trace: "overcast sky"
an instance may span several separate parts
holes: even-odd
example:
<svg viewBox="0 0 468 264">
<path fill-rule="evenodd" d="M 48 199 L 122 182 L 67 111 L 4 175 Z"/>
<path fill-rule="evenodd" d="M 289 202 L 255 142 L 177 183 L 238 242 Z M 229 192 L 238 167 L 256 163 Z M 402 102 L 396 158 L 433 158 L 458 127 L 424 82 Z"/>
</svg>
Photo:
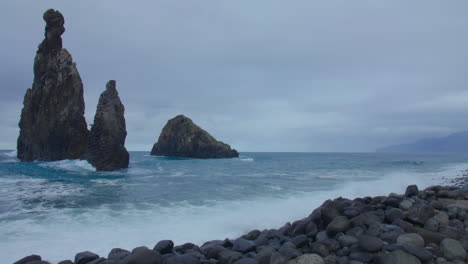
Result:
<svg viewBox="0 0 468 264">
<path fill-rule="evenodd" d="M 1 1 L 0 31 L 2 36 L 0 51 L 0 149 L 14 149 L 19 131 L 18 126 L 24 92 L 31 86 L 33 78 L 33 61 L 37 47 L 43 38 L 45 24 L 41 15 L 49 8 L 58 9 L 65 17 L 64 47 L 71 52 L 84 84 L 87 123 L 92 123 L 98 98 L 108 80 L 115 79 L 120 96 L 126 108 L 127 136 L 126 146 L 130 150 L 150 150 L 167 120 L 182 112 L 218 139 L 241 151 L 372 151 L 376 148 L 391 144 L 408 142 L 423 137 L 444 136 L 450 133 L 468 129 L 468 1 L 395 0 L 381 1 L 241 0 L 231 1 L 211 0 L 117 1 L 113 0 L 47 1 Z"/>
</svg>

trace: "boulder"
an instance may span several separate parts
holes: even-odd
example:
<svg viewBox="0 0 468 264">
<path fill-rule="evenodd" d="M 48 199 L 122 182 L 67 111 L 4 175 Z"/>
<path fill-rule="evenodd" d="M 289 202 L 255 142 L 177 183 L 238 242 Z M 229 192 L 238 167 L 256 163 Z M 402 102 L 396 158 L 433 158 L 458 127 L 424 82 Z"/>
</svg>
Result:
<svg viewBox="0 0 468 264">
<path fill-rule="evenodd" d="M 404 233 L 406 234 L 401 234 L 397 239 L 397 244 L 404 246 L 407 245 L 415 246 L 420 247 L 424 247 L 425 243 L 424 239 L 419 235 L 415 233 Z"/>
<path fill-rule="evenodd" d="M 106 89 L 101 95 L 97 107 L 93 125 L 89 134 L 88 147 L 86 155 L 86 159 L 99 171 L 112 171 L 120 169 L 127 168 L 129 163 L 129 154 L 124 146 L 127 133 L 124 115 L 124 105 L 122 104 L 116 89 L 116 82 L 113 79 L 106 84 Z"/>
<path fill-rule="evenodd" d="M 237 251 L 243 253 L 248 253 L 246 252 L 254 251 L 256 248 L 255 244 L 252 242 L 241 237 L 235 240 L 233 246 L 232 250 Z"/>
<path fill-rule="evenodd" d="M 153 250 L 157 251 L 161 254 L 163 255 L 169 253 L 171 253 L 174 246 L 174 245 L 173 241 L 169 240 L 162 240 L 158 242 L 153 249 Z"/>
<path fill-rule="evenodd" d="M 162 263 L 162 259 L 161 255 L 157 252 L 153 250 L 151 250 L 146 247 L 138 247 L 133 250 L 132 253 L 120 261 L 119 264 L 158 264 Z"/>
<path fill-rule="evenodd" d="M 31 88 L 27 90 L 24 97 L 23 106 L 19 123 L 20 132 L 17 142 L 17 156 L 20 161 L 49 161 L 81 158 L 87 149 L 88 130 L 84 115 L 85 107 L 83 95 L 83 87 L 81 78 L 70 54 L 67 50 L 62 48 L 62 42 L 61 35 L 65 32 L 63 15 L 58 11 L 50 9 L 44 13 L 43 18 L 46 22 L 45 33 L 45 38 L 39 46 L 34 61 L 34 80 Z"/>
<path fill-rule="evenodd" d="M 337 216 L 328 224 L 327 229 L 327 233 L 331 235 L 333 235 L 340 232 L 343 232 L 350 228 L 351 224 L 347 217 L 343 216 Z"/>
<path fill-rule="evenodd" d="M 288 264 L 325 264 L 325 263 L 324 259 L 320 256 L 316 254 L 304 254 L 288 262 Z"/>
<path fill-rule="evenodd" d="M 407 197 L 417 196 L 419 192 L 418 187 L 415 185 L 410 185 L 406 188 L 405 195 Z"/>
<path fill-rule="evenodd" d="M 195 124 L 194 124 L 192 120 L 183 115 L 179 115 L 167 122 L 160 135 L 157 143 L 155 143 L 151 151 L 151 155 L 186 158 L 199 158 L 203 159 L 212 158 L 229 158 L 238 157 L 239 155 L 237 151 L 226 144 L 213 138 L 210 134 Z"/>
<path fill-rule="evenodd" d="M 371 236 L 365 235 L 363 235 L 359 237 L 359 247 L 365 251 L 370 252 L 375 252 L 380 250 L 383 246 L 383 241 L 379 238 Z"/>
<path fill-rule="evenodd" d="M 441 241 L 440 248 L 445 258 L 449 260 L 453 260 L 457 259 L 461 260 L 465 260 L 466 256 L 466 252 L 461 243 L 456 240 L 448 238 L 447 238 L 442 241 L 442 243 Z"/>
<path fill-rule="evenodd" d="M 400 250 L 397 250 L 390 253 L 386 253 L 380 256 L 376 262 L 376 263 L 381 264 L 397 264 L 395 263 L 402 264 L 421 264 L 421 261 L 417 258 L 416 257 L 405 252 Z"/>
<path fill-rule="evenodd" d="M 84 251 L 86 252 L 81 252 L 76 254 L 75 257 L 75 263 L 78 264 L 85 264 L 94 260 L 98 259 L 99 257 L 100 256 L 96 254 L 88 251 Z"/>
<path fill-rule="evenodd" d="M 31 256 L 27 256 L 13 263 L 14 264 L 27 264 L 29 262 L 35 261 L 39 261 L 41 260 L 41 256 L 37 255 L 29 255 Z"/>
</svg>

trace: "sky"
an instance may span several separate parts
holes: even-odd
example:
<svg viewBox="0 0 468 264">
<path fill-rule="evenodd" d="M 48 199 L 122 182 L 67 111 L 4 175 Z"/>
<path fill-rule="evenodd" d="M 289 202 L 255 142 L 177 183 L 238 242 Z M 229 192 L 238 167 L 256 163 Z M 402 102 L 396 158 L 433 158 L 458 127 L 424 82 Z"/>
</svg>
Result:
<svg viewBox="0 0 468 264">
<path fill-rule="evenodd" d="M 166 121 L 180 114 L 186 115 L 216 138 L 241 151 L 369 152 L 383 146 L 409 142 L 420 138 L 445 136 L 451 133 L 468 129 L 468 1 L 403 0 L 377 1 L 249 0 L 228 1 L 220 0 L 144 0 L 140 1 L 90 0 L 71 1 L 55 0 L 1 1 L 0 31 L 2 35 L 0 53 L 0 149 L 15 149 L 19 130 L 18 125 L 24 93 L 31 87 L 33 78 L 33 62 L 37 47 L 44 37 L 43 13 L 50 8 L 58 9 L 65 17 L 64 47 L 71 53 L 83 80 L 87 123 L 92 123 L 98 99 L 108 80 L 114 79 L 125 109 L 128 136 L 126 140 L 126 149 L 150 151 Z"/>
</svg>

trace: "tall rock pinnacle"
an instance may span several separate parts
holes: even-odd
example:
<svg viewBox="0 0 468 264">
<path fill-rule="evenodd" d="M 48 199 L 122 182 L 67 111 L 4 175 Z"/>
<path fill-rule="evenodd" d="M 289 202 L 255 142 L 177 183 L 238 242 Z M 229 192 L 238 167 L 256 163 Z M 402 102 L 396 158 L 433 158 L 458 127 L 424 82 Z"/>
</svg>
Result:
<svg viewBox="0 0 468 264">
<path fill-rule="evenodd" d="M 88 152 L 85 156 L 91 164 L 99 171 L 111 171 L 129 167 L 129 154 L 124 146 L 127 133 L 124 115 L 124 106 L 121 102 L 116 89 L 116 82 L 113 79 L 106 84 L 106 90 L 100 96 L 93 124 L 89 135 Z"/>
<path fill-rule="evenodd" d="M 65 32 L 64 23 L 64 18 L 60 12 L 50 9 L 44 13 L 43 18 L 46 22 L 45 33 L 45 38 L 39 46 L 34 61 L 34 80 L 32 88 L 28 89 L 24 98 L 23 107 L 19 124 L 20 134 L 17 143 L 17 156 L 22 161 L 28 161 L 39 160 L 46 161 L 66 159 L 78 159 L 85 153 L 87 145 L 88 131 L 84 115 L 85 106 L 83 96 L 83 86 L 80 76 L 69 52 L 62 48 L 62 42 L 61 35 Z"/>
<path fill-rule="evenodd" d="M 238 152 L 230 147 L 229 145 L 217 140 L 204 130 L 198 126 L 189 118 L 183 115 L 179 115 L 167 122 L 160 135 L 157 143 L 155 143 L 151 151 L 151 155 L 173 157 L 196 158 L 208 159 L 209 158 L 231 158 L 239 156 Z"/>
</svg>

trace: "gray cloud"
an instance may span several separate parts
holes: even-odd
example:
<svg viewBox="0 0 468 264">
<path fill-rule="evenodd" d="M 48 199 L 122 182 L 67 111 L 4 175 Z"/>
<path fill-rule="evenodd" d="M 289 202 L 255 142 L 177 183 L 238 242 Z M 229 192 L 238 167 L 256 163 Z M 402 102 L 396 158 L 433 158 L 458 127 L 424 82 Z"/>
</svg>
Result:
<svg viewBox="0 0 468 264">
<path fill-rule="evenodd" d="M 32 83 L 32 63 L 37 46 L 43 37 L 42 13 L 49 7 L 59 9 L 66 18 L 64 45 L 73 55 L 84 82 L 87 120 L 91 123 L 98 97 L 108 79 L 116 79 L 121 98 L 125 105 L 128 132 L 127 145 L 129 149 L 149 150 L 167 120 L 180 113 L 186 114 L 216 137 L 243 151 L 370 151 L 384 145 L 409 141 L 422 137 L 443 135 L 468 128 L 466 120 L 468 94 L 466 73 L 468 69 L 468 3 L 462 0 L 442 1 L 276 1 L 168 1 L 79 1 L 49 1 L 4 1 L 0 6 L 5 11 L 0 20 L 4 40 L 0 52 L 1 126 L 5 132 L 0 140 L 0 148 L 14 148 L 18 133 L 17 126 L 24 92 Z"/>
</svg>

